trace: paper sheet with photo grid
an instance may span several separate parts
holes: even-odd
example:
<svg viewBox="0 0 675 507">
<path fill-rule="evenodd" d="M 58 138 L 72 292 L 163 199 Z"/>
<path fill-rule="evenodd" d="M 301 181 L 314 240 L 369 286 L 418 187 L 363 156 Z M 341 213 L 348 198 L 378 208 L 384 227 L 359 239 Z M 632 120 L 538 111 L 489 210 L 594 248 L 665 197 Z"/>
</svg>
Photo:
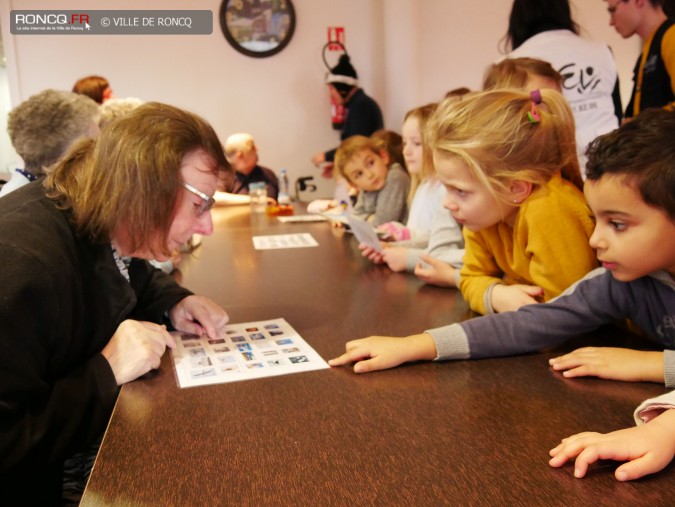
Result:
<svg viewBox="0 0 675 507">
<path fill-rule="evenodd" d="M 254 249 L 258 250 L 279 249 L 294 248 L 315 247 L 319 245 L 311 234 L 307 233 L 299 233 L 297 234 L 287 234 L 260 236 L 253 236 L 252 240 L 253 240 Z"/>
<path fill-rule="evenodd" d="M 284 318 L 263 321 L 228 325 L 223 338 L 211 340 L 206 337 L 199 337 L 183 333 L 173 332 L 177 345 L 172 353 L 178 385 L 182 388 L 254 379 L 329 368 L 328 364 L 315 352 Z"/>
</svg>

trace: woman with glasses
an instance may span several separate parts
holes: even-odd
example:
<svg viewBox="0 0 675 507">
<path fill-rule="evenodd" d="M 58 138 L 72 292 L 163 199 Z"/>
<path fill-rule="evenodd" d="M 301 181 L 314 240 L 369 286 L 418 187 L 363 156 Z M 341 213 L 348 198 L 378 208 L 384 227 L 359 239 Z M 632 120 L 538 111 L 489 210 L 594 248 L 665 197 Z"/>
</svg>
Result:
<svg viewBox="0 0 675 507">
<path fill-rule="evenodd" d="M 195 233 L 209 235 L 213 229 L 210 213 L 219 173 L 230 170 L 215 132 L 204 120 L 190 113 L 163 104 L 148 103 L 103 128 L 98 138 L 79 141 L 44 180 L 33 182 L 0 199 L 0 375 L 0 486 L 7 504 L 55 505 L 60 501 L 64 459 L 94 444 L 104 431 L 121 386 L 158 367 L 165 349 L 176 345 L 166 326 L 190 333 L 219 337 L 228 319 L 227 313 L 211 300 L 193 294 L 176 284 L 168 275 L 151 267 L 145 259 L 165 259 Z"/>
</svg>

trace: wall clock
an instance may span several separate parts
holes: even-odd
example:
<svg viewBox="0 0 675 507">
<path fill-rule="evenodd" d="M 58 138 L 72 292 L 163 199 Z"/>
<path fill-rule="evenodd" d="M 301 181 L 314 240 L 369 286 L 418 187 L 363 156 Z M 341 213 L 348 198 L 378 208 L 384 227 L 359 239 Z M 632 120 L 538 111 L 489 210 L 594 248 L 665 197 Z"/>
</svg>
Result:
<svg viewBox="0 0 675 507">
<path fill-rule="evenodd" d="M 296 19 L 295 11 L 291 0 L 222 0 L 219 16 L 221 29 L 228 42 L 239 52 L 249 56 L 259 58 L 272 56 L 285 48 L 291 40 L 295 29 Z"/>
</svg>

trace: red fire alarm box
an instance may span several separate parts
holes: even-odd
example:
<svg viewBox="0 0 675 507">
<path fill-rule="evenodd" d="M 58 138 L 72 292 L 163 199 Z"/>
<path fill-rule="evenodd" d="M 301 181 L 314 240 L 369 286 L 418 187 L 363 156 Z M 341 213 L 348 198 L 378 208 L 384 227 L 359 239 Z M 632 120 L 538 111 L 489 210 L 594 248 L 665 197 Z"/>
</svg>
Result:
<svg viewBox="0 0 675 507">
<path fill-rule="evenodd" d="M 343 51 L 345 46 L 345 36 L 344 27 L 328 27 L 328 51 Z"/>
</svg>

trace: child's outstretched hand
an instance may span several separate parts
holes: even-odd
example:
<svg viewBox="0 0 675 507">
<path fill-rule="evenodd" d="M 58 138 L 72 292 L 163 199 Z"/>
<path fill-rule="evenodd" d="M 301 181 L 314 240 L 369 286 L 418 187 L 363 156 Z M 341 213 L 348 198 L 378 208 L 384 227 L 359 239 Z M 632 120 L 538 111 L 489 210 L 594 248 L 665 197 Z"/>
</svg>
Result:
<svg viewBox="0 0 675 507">
<path fill-rule="evenodd" d="M 503 312 L 516 310 L 522 306 L 538 303 L 536 297 L 543 295 L 543 289 L 539 287 L 521 284 L 509 285 L 498 284 L 493 287 L 491 298 L 492 306 L 495 312 Z"/>
<path fill-rule="evenodd" d="M 394 367 L 406 362 L 420 360 L 433 360 L 437 354 L 434 340 L 430 335 L 423 333 L 403 338 L 376 336 L 346 342 L 346 353 L 336 358 L 329 360 L 328 364 L 332 366 L 340 366 L 350 363 L 354 363 L 354 373 L 362 373 L 386 369 Z"/>
<path fill-rule="evenodd" d="M 414 274 L 423 281 L 431 285 L 446 287 L 456 287 L 455 276 L 456 268 L 445 262 L 425 254 L 419 256 L 421 261 L 415 268 Z"/>
<path fill-rule="evenodd" d="M 672 460 L 675 453 L 675 409 L 669 409 L 646 424 L 605 434 L 586 432 L 563 439 L 561 444 L 549 451 L 551 457 L 549 464 L 554 467 L 560 467 L 568 460 L 576 457 L 574 476 L 581 479 L 586 473 L 589 465 L 599 459 L 609 459 L 628 462 L 617 468 L 615 472 L 616 479 L 622 481 L 632 480 L 661 470 Z"/>
<path fill-rule="evenodd" d="M 606 379 L 635 382 L 646 381 L 664 383 L 663 352 L 653 351 L 641 351 L 629 349 L 608 347 L 584 347 L 567 354 L 550 359 L 549 363 L 554 370 L 562 371 L 564 376 L 570 378 L 584 376 L 593 376 Z"/>
</svg>

